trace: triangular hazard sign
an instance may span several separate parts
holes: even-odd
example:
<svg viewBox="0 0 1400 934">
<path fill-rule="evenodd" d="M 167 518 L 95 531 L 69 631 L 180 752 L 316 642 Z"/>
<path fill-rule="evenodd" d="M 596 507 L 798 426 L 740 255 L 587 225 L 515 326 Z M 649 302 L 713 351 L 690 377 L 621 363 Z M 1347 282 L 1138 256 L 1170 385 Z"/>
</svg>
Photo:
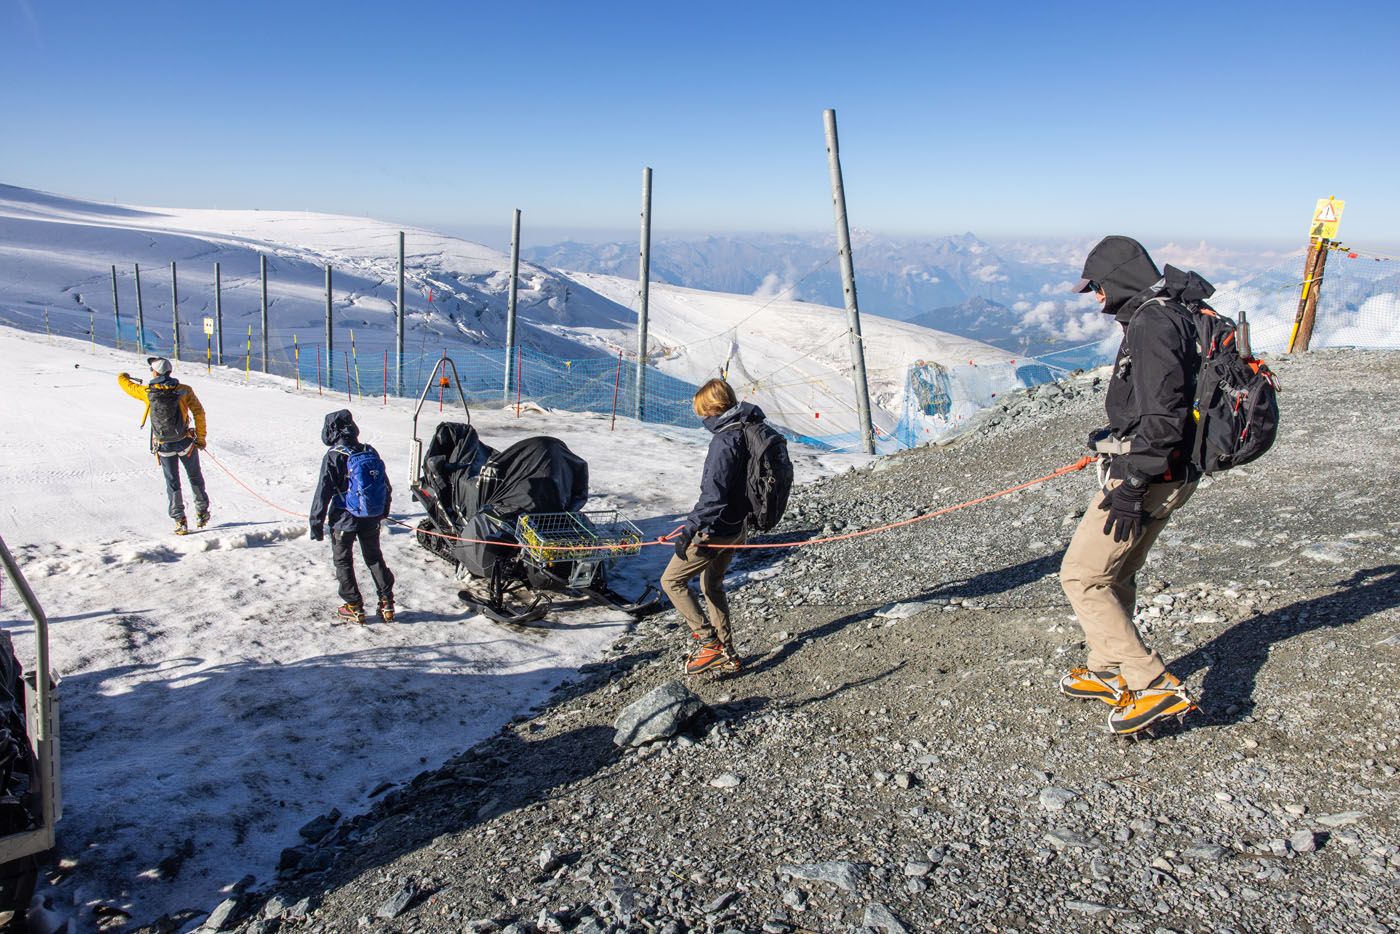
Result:
<svg viewBox="0 0 1400 934">
<path fill-rule="evenodd" d="M 1316 216 L 1315 221 L 1323 223 L 1332 223 L 1338 220 L 1332 201 L 1328 200 L 1322 207 Z"/>
</svg>

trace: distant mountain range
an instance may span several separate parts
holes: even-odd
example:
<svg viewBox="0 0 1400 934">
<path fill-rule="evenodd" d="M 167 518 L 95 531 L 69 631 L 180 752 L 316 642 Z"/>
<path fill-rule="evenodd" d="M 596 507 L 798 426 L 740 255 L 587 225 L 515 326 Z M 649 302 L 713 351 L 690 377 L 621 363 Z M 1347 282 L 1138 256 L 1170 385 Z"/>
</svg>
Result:
<svg viewBox="0 0 1400 934">
<path fill-rule="evenodd" d="M 1041 355 L 1109 335 L 1112 323 L 1100 315 L 1092 299 L 1065 291 L 1078 277 L 1092 240 L 986 242 L 970 233 L 930 239 L 894 238 L 856 231 L 852 247 L 861 311 L 912 322 L 984 341 L 1013 352 Z M 844 303 L 835 239 L 831 235 L 761 235 L 654 240 L 651 258 L 652 280 L 692 288 L 769 297 L 777 296 L 838 307 Z M 567 242 L 524 250 L 525 257 L 542 266 L 634 278 L 637 274 L 637 244 Z M 1238 277 L 1276 263 L 1288 251 L 1244 250 L 1148 244 L 1161 261 L 1195 268 L 1209 276 Z"/>
</svg>

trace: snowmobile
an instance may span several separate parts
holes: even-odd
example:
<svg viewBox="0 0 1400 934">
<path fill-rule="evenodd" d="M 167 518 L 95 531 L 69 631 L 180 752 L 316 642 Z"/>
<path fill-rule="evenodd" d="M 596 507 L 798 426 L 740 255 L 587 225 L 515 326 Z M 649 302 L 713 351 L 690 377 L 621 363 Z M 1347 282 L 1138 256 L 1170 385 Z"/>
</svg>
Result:
<svg viewBox="0 0 1400 934">
<path fill-rule="evenodd" d="M 524 439 L 500 452 L 483 443 L 473 425 L 453 360 L 445 357 L 435 366 L 414 413 L 411 494 L 427 513 L 414 532 L 419 545 L 452 564 L 466 586 L 458 594 L 468 608 L 504 625 L 523 625 L 543 619 L 552 608 L 551 593 L 579 597 L 639 618 L 662 608 L 659 596 L 650 585 L 637 600 L 629 600 L 608 587 L 608 573 L 619 557 L 640 553 L 643 536 L 638 528 L 612 510 L 584 510 L 588 497 L 588 465 L 557 438 L 540 436 Z M 467 421 L 444 421 L 438 424 L 425 450 L 419 434 L 419 417 L 429 389 L 435 384 L 444 390 L 454 384 Z"/>
</svg>

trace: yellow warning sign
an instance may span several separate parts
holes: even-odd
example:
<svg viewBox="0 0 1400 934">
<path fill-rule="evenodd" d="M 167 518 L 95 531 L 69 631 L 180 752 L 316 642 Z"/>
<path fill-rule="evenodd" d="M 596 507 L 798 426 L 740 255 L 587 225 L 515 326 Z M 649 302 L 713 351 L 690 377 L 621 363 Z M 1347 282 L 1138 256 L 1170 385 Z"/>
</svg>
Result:
<svg viewBox="0 0 1400 934">
<path fill-rule="evenodd" d="M 1315 238 L 1335 239 L 1341 215 L 1346 201 L 1328 197 L 1330 198 L 1318 199 L 1310 228 L 1310 237 Z"/>
<path fill-rule="evenodd" d="M 214 329 L 214 319 L 207 316 L 203 318 L 203 329 L 206 336 L 212 336 Z"/>
</svg>

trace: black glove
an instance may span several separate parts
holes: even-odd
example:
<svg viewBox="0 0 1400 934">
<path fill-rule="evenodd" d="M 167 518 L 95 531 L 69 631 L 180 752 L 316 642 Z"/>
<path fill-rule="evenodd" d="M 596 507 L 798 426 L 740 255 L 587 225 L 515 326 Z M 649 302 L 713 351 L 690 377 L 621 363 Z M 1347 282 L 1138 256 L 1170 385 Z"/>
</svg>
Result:
<svg viewBox="0 0 1400 934">
<path fill-rule="evenodd" d="M 1143 503 L 1148 487 L 1146 478 L 1131 474 L 1107 493 L 1098 507 L 1110 513 L 1104 525 L 1104 534 L 1112 534 L 1115 542 L 1127 541 L 1141 531 L 1143 519 Z"/>
<path fill-rule="evenodd" d="M 324 526 L 321 524 L 311 524 L 309 527 L 309 535 L 312 541 L 322 541 L 324 538 Z"/>
<path fill-rule="evenodd" d="M 680 559 L 685 561 L 688 557 L 688 550 L 696 531 L 686 527 L 675 540 L 674 546 L 676 556 Z"/>
</svg>

